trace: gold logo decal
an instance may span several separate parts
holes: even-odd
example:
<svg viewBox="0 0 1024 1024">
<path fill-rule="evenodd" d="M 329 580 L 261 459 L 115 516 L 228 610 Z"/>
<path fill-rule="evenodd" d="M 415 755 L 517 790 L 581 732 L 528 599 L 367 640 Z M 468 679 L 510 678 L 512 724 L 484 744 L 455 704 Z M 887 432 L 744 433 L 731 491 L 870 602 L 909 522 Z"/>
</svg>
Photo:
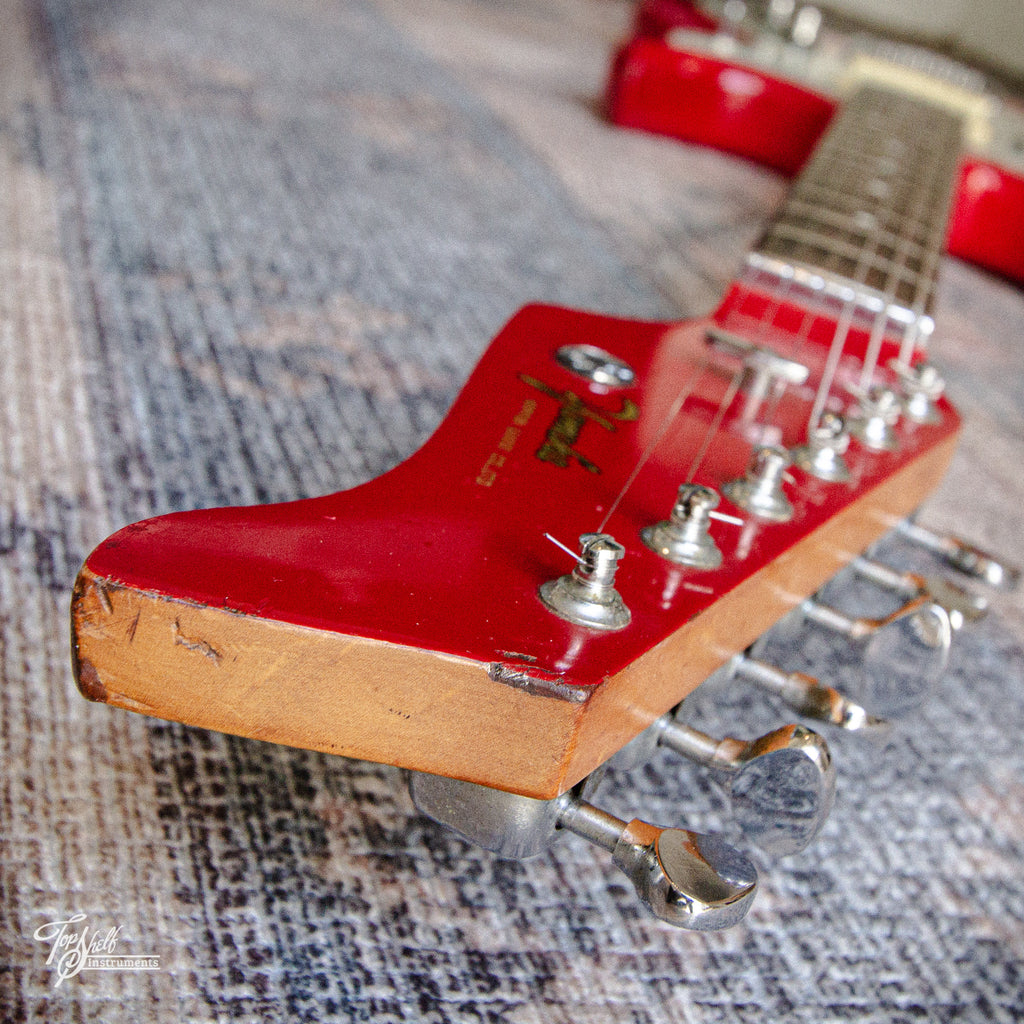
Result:
<svg viewBox="0 0 1024 1024">
<path fill-rule="evenodd" d="M 526 374 L 520 374 L 520 379 L 531 387 L 552 398 L 559 403 L 559 409 L 554 421 L 546 433 L 544 442 L 535 454 L 538 459 L 565 469 L 573 459 L 589 472 L 600 473 L 599 467 L 574 448 L 585 423 L 589 420 L 611 432 L 615 432 L 615 422 L 628 422 L 638 420 L 639 408 L 631 399 L 623 398 L 620 410 L 616 412 L 606 412 L 589 407 L 573 390 L 559 391 Z"/>
</svg>

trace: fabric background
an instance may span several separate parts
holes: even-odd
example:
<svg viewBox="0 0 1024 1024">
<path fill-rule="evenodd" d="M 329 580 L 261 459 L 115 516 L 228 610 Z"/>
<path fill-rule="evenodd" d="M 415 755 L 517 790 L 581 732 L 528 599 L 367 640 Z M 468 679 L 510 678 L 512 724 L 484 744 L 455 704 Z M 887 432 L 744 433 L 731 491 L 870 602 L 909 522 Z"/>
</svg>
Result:
<svg viewBox="0 0 1024 1024">
<path fill-rule="evenodd" d="M 721 934 L 679 933 L 649 917 L 602 852 L 569 838 L 535 861 L 507 863 L 468 846 L 415 813 L 396 770 L 157 722 L 81 700 L 71 678 L 67 645 L 69 588 L 87 551 L 121 524 L 172 509 L 297 498 L 356 485 L 410 454 L 440 420 L 486 343 L 519 305 L 538 299 L 637 317 L 688 316 L 709 310 L 785 186 L 770 174 L 715 153 L 613 129 L 601 117 L 599 99 L 611 46 L 630 18 L 619 0 L 437 0 L 319 3 L 309 0 L 0 0 L 0 1017 L 5 1021 L 197 1021 L 809 1022 L 1016 1021 L 1024 1018 L 1024 773 L 1020 598 L 997 598 L 994 614 L 958 636 L 952 667 L 934 700 L 882 745 L 829 735 L 840 766 L 838 805 L 820 840 L 806 853 L 763 868 L 762 894 L 745 924 Z M 923 513 L 1023 562 L 1021 458 L 1024 435 L 1024 298 L 1018 289 L 958 264 L 945 269 L 935 353 L 968 424 L 951 476 Z M 722 794 L 701 773 L 659 755 L 647 768 L 609 783 L 605 803 L 618 814 L 729 830 Z M 159 972 L 82 974 L 59 984 L 35 929 L 81 912 L 98 932 L 118 926 L 118 953 L 159 955 Z M 735 688 L 701 695 L 696 716 L 713 727 L 753 735 L 787 719 L 779 708 Z M 837 646 L 818 634 L 785 634 L 778 657 L 794 668 L 836 672 Z"/>
</svg>

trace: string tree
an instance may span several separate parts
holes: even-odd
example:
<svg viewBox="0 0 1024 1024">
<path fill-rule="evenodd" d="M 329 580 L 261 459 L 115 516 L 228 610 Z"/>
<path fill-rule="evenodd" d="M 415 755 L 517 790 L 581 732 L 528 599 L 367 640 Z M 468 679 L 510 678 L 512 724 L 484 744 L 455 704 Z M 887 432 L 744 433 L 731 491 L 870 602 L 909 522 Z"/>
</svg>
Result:
<svg viewBox="0 0 1024 1024">
<path fill-rule="evenodd" d="M 631 879 L 639 897 L 660 919 L 683 929 L 703 931 L 729 927 L 739 922 L 749 910 L 757 889 L 757 871 L 748 858 L 715 834 L 705 834 L 681 828 L 662 828 L 637 819 L 626 822 L 590 803 L 584 796 L 594 787 L 586 780 L 555 799 L 541 800 L 446 777 L 410 771 L 409 788 L 414 804 L 422 813 L 474 843 L 506 858 L 524 858 L 541 854 L 566 830 L 608 851 L 616 865 Z"/>
<path fill-rule="evenodd" d="M 580 536 L 580 554 L 576 555 L 567 549 L 578 561 L 572 572 L 542 584 L 539 590 L 540 599 L 550 612 L 574 624 L 604 631 L 616 631 L 626 628 L 631 620 L 631 614 L 614 585 L 618 564 L 625 553 L 625 548 L 609 535 L 602 533 L 587 533 Z"/>
<path fill-rule="evenodd" d="M 803 385 L 809 377 L 810 369 L 805 364 L 776 352 L 771 347 L 753 342 L 742 336 L 713 325 L 707 330 L 706 339 L 709 346 L 726 356 L 739 359 L 743 368 L 741 387 L 746 397 L 737 425 L 740 433 L 754 444 L 767 444 L 776 442 L 780 435 L 778 429 L 758 422 L 758 416 L 765 401 L 780 394 L 786 387 Z"/>
</svg>

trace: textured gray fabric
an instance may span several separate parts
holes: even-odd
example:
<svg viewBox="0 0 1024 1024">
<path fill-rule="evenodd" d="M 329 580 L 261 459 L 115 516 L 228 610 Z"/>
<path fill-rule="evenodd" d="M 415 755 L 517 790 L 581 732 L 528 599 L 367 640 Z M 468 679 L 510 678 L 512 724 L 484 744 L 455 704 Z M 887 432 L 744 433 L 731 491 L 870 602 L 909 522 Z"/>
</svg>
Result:
<svg viewBox="0 0 1024 1024">
<path fill-rule="evenodd" d="M 538 860 L 510 864 L 467 846 L 414 813 L 397 770 L 159 723 L 80 699 L 67 664 L 67 599 L 78 565 L 93 545 L 122 523 L 173 509 L 294 498 L 350 486 L 383 471 L 415 448 L 438 422 L 482 349 L 516 307 L 537 299 L 647 318 L 709 309 L 782 187 L 773 177 L 713 153 L 617 131 L 600 120 L 597 101 L 612 39 L 627 24 L 627 8 L 594 0 L 319 4 L 306 0 L 78 0 L 0 0 L 0 1016 L 5 1020 L 677 1022 L 1011 1021 L 1024 1019 L 1024 775 L 1020 600 L 1002 599 L 992 617 L 959 635 L 951 669 L 932 704 L 881 745 L 830 735 L 840 768 L 838 808 L 810 851 L 765 869 L 761 897 L 745 925 L 721 934 L 679 933 L 650 918 L 601 852 L 567 838 Z M 964 267 L 947 269 L 936 354 L 968 419 L 962 454 L 926 516 L 1022 557 L 1020 451 L 1024 421 L 1021 293 Z M 612 811 L 728 831 L 723 795 L 702 774 L 659 754 L 646 768 L 606 786 Z M 160 956 L 159 972 L 96 972 L 60 980 L 36 929 L 80 912 L 97 932 L 118 926 L 117 953 Z M 753 734 L 784 720 L 779 708 L 736 687 L 700 693 L 693 714 L 713 728 Z M 776 639 L 771 652 L 793 667 L 835 674 L 843 652 L 826 636 L 805 631 Z"/>
</svg>

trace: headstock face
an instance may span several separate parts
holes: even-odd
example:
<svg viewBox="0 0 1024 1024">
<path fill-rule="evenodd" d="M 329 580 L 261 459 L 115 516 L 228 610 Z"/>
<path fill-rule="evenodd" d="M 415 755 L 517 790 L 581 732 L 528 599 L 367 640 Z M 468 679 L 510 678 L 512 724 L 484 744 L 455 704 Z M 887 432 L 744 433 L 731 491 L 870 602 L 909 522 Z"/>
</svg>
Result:
<svg viewBox="0 0 1024 1024">
<path fill-rule="evenodd" d="M 851 480 L 829 485 L 794 468 L 790 496 L 797 512 L 789 523 L 771 523 L 722 502 L 745 525 L 717 524 L 714 531 L 724 556 L 721 568 L 701 572 L 668 563 L 641 543 L 641 529 L 664 518 L 702 449 L 693 480 L 716 488 L 743 475 L 751 455 L 750 423 L 743 423 L 742 365 L 707 344 L 708 323 L 643 324 L 547 307 L 530 307 L 518 314 L 493 343 L 435 436 L 417 454 L 385 476 L 348 492 L 280 505 L 174 514 L 125 528 L 90 555 L 78 606 L 78 659 L 106 691 L 164 714 L 218 727 L 435 770 L 443 764 L 395 751 L 393 721 L 433 742 L 438 716 L 416 716 L 378 696 L 400 675 L 391 658 L 403 656 L 431 678 L 403 681 L 400 690 L 451 696 L 447 716 L 467 724 L 439 746 L 461 748 L 455 773 L 541 796 L 570 785 L 671 706 L 919 501 L 944 469 L 959 422 L 945 401 L 940 424 L 905 426 L 898 452 L 850 451 Z M 572 562 L 545 534 L 574 547 L 578 535 L 602 528 L 627 549 L 615 584 L 632 615 L 629 627 L 610 633 L 575 625 L 549 612 L 537 594 L 541 584 L 571 570 Z M 511 696 L 530 705 L 529 743 L 548 713 L 559 725 L 540 780 L 523 774 L 521 761 L 487 767 L 490 731 L 472 748 L 478 717 L 500 715 Z M 292 680 L 254 665 L 244 646 L 275 649 L 282 667 L 311 632 L 360 657 L 357 677 L 325 653 L 324 679 L 311 685 L 308 665 Z M 792 387 L 779 398 L 767 429 L 773 444 L 796 445 L 804 435 L 812 394 Z M 627 384 L 596 382 L 555 355 L 573 345 L 599 349 L 633 370 Z M 136 636 L 151 618 L 149 658 L 165 669 L 128 661 L 104 668 L 120 629 Z M 365 739 L 327 742 L 344 710 L 330 707 L 332 684 L 354 708 L 369 694 L 374 708 L 353 712 Z M 187 664 L 213 673 L 184 703 L 167 699 L 165 682 Z M 288 710 L 314 684 L 316 735 L 302 736 L 308 720 L 287 726 Z M 278 703 L 248 725 L 236 702 L 263 700 L 270 686 Z M 131 596 L 133 613 L 122 623 L 103 609 Z M 467 676 L 496 698 L 461 689 Z M 206 613 L 201 628 L 183 621 L 196 608 Z M 217 621 L 231 625 L 231 636 L 219 642 Z M 231 691 L 230 712 L 214 705 Z"/>
</svg>

